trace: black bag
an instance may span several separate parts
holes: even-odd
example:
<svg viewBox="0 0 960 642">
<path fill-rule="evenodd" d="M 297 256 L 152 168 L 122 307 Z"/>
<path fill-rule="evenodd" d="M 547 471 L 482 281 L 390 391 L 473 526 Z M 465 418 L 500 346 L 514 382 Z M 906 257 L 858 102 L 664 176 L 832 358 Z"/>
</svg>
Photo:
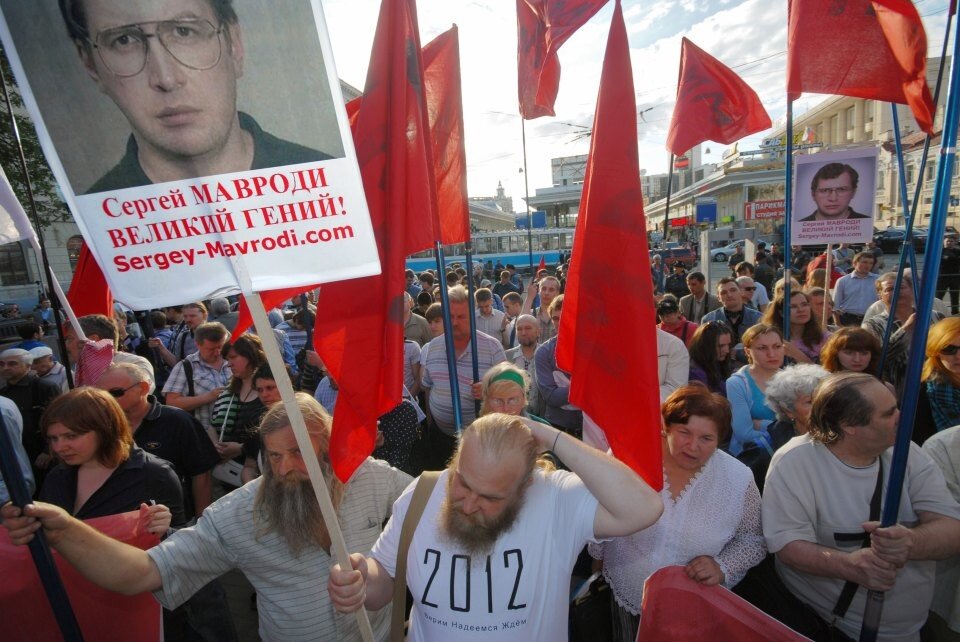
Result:
<svg viewBox="0 0 960 642">
<path fill-rule="evenodd" d="M 613 638 L 612 611 L 612 591 L 602 575 L 592 582 L 587 593 L 573 601 L 570 606 L 569 619 L 570 642 L 612 642 Z"/>
</svg>

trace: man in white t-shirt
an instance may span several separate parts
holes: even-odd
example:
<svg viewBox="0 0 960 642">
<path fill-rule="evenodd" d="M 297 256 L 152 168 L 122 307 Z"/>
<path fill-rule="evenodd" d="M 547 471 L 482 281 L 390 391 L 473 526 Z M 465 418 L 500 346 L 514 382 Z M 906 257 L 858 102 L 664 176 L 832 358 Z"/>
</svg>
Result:
<svg viewBox="0 0 960 642">
<path fill-rule="evenodd" d="M 623 463 L 547 425 L 513 416 L 493 414 L 479 418 L 464 431 L 458 450 L 434 488 L 416 528 L 407 555 L 406 583 L 414 597 L 408 640 L 493 639 L 500 641 L 562 640 L 567 638 L 569 579 L 576 558 L 586 542 L 630 534 L 654 524 L 663 510 L 659 495 Z M 333 566 L 328 586 L 333 603 L 343 612 L 352 612 L 364 604 L 369 609 L 380 609 L 391 601 L 402 524 L 416 484 L 411 484 L 394 505 L 394 515 L 368 557 L 352 554 L 353 572 Z M 551 449 L 573 472 L 549 471 L 538 465 L 538 454 Z"/>
<path fill-rule="evenodd" d="M 877 516 L 886 494 L 899 415 L 896 397 L 872 375 L 847 372 L 824 379 L 813 396 L 809 433 L 791 440 L 774 454 L 766 479 L 762 505 L 762 524 L 769 551 L 776 554 L 776 568 L 787 589 L 826 622 L 833 622 L 842 633 L 854 639 L 859 636 L 868 589 L 886 592 L 878 638 L 893 642 L 917 642 L 932 602 L 936 561 L 960 554 L 960 507 L 948 493 L 941 470 L 917 445 L 911 444 L 896 526 L 881 528 L 871 515 L 871 505 L 875 503 Z M 847 582 L 858 585 L 845 609 L 841 595 Z"/>
</svg>

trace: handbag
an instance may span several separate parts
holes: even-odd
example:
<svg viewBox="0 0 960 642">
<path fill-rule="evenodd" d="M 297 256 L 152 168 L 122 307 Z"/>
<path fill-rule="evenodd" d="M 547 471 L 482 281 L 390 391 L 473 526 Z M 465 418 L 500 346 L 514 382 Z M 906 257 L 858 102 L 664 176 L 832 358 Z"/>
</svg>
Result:
<svg viewBox="0 0 960 642">
<path fill-rule="evenodd" d="M 407 592 L 406 571 L 408 551 L 415 531 L 429 499 L 440 475 L 439 471 L 426 471 L 419 478 L 401 528 L 400 540 L 397 555 L 392 606 L 391 629 L 390 642 L 401 642 L 405 639 L 406 619 L 406 613 L 405 609 Z"/>
<path fill-rule="evenodd" d="M 242 485 L 241 474 L 243 470 L 243 465 L 238 462 L 231 459 L 218 463 L 213 469 L 212 474 L 213 478 L 231 486 L 238 487 Z M 222 442 L 227 421 L 236 395 L 231 395 L 221 426 L 219 437 L 219 441 Z"/>
<path fill-rule="evenodd" d="M 612 610 L 612 592 L 603 575 L 598 572 L 586 581 L 587 591 L 579 590 L 571 601 L 569 616 L 569 642 L 607 642 L 613 640 Z"/>
</svg>

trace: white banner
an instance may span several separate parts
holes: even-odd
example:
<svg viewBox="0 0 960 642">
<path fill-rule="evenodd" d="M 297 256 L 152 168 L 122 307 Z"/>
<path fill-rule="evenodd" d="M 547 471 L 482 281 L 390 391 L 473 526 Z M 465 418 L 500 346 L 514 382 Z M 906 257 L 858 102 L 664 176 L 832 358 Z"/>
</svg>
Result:
<svg viewBox="0 0 960 642">
<path fill-rule="evenodd" d="M 6 244 L 24 240 L 36 239 L 36 234 L 30 223 L 24 210 L 17 198 L 2 168 L 0 168 L 0 244 Z"/>
<path fill-rule="evenodd" d="M 62 14 L 56 0 L 0 0 L 0 34 L 46 155 L 88 245 L 103 270 L 115 298 L 136 309 L 176 304 L 239 291 L 242 281 L 238 273 L 249 275 L 254 290 L 285 288 L 378 274 L 380 265 L 320 0 L 262 3 L 251 0 L 217 3 L 201 0 L 161 3 L 94 0 L 65 2 Z"/>
</svg>

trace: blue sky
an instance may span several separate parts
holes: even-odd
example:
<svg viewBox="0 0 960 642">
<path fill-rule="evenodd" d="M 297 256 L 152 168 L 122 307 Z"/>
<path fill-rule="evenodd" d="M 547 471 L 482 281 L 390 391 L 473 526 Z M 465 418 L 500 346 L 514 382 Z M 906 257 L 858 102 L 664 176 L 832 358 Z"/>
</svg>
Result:
<svg viewBox="0 0 960 642">
<path fill-rule="evenodd" d="M 785 112 L 786 0 L 623 0 L 624 14 L 630 41 L 638 110 L 638 131 L 641 167 L 651 173 L 666 172 L 668 157 L 664 144 L 675 97 L 681 38 L 685 36 L 735 70 L 756 90 L 773 120 L 781 118 Z M 518 170 L 523 164 L 520 120 L 517 107 L 516 76 L 516 17 L 514 0 L 417 0 L 421 38 L 424 44 L 456 22 L 460 35 L 469 190 L 471 196 L 491 195 L 501 180 L 517 210 L 522 210 L 523 177 Z M 555 118 L 542 118 L 526 122 L 528 169 L 531 195 L 536 187 L 550 186 L 550 158 L 589 152 L 589 140 L 576 135 L 592 124 L 602 60 L 613 7 L 612 0 L 560 49 L 562 73 Z M 339 77 L 362 90 L 380 4 L 380 0 L 323 0 Z M 914 2 L 924 19 L 931 55 L 940 55 L 948 0 L 919 0 Z M 821 101 L 824 96 L 804 95 L 794 107 L 800 113 Z M 719 160 L 725 146 L 707 143 L 711 151 L 706 160 Z M 741 149 L 755 148 L 763 132 L 742 142 Z"/>
</svg>

